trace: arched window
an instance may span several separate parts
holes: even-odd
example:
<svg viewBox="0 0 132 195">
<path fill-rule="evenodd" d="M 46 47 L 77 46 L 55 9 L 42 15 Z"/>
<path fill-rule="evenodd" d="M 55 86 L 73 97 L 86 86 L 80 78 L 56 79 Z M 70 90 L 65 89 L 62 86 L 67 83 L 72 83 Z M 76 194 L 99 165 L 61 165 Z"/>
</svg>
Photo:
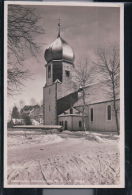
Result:
<svg viewBox="0 0 132 195">
<path fill-rule="evenodd" d="M 66 120 L 65 122 L 65 130 L 67 130 L 68 129 L 67 122 Z"/>
<path fill-rule="evenodd" d="M 48 68 L 48 78 L 52 77 L 51 76 L 51 65 L 49 65 Z"/>
<path fill-rule="evenodd" d="M 66 77 L 70 77 L 70 71 L 66 70 L 65 69 Z"/>
<path fill-rule="evenodd" d="M 70 114 L 73 114 L 73 110 L 74 109 L 70 108 Z"/>
<path fill-rule="evenodd" d="M 91 108 L 90 111 L 90 117 L 92 123 L 93 121 L 93 108 Z"/>
<path fill-rule="evenodd" d="M 81 129 L 82 125 L 82 121 L 79 121 L 79 126 Z"/>
<path fill-rule="evenodd" d="M 111 120 L 111 105 L 108 105 L 107 108 L 107 120 Z"/>
</svg>

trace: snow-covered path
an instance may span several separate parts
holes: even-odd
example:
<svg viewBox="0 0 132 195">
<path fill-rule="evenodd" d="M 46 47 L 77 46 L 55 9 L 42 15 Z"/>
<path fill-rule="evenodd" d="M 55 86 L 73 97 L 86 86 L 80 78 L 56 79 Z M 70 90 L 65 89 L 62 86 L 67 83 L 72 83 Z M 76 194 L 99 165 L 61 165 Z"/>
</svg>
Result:
<svg viewBox="0 0 132 195">
<path fill-rule="evenodd" d="M 69 136 L 69 134 L 63 133 L 59 135 L 54 134 L 50 135 L 39 135 L 33 136 L 31 140 L 28 138 L 23 137 L 24 141 L 26 142 L 21 143 L 19 139 L 19 145 L 15 145 L 15 136 L 9 136 L 8 157 L 8 184 L 28 184 L 32 185 L 36 184 L 45 185 L 77 185 L 81 184 L 86 185 L 105 185 L 105 184 L 109 185 L 119 184 L 119 152 L 117 140 L 111 140 L 99 142 L 87 139 L 83 136 Z M 20 136 L 21 135 L 17 136 L 17 142 Z M 35 138 L 38 142 L 36 144 Z M 11 140 L 14 139 L 12 144 Z M 28 142 L 25 141 L 27 139 L 28 139 Z M 47 142 L 44 140 L 48 140 Z"/>
</svg>

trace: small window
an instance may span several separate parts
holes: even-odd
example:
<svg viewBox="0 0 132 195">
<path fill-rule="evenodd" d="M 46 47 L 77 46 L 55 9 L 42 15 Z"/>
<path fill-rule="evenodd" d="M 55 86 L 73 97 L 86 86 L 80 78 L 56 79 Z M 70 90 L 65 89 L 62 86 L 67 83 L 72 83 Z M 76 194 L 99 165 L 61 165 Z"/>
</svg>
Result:
<svg viewBox="0 0 132 195">
<path fill-rule="evenodd" d="M 70 112 L 70 114 L 73 114 L 73 109 L 71 107 Z"/>
<path fill-rule="evenodd" d="M 108 105 L 107 108 L 107 120 L 111 120 L 111 105 Z"/>
<path fill-rule="evenodd" d="M 70 71 L 66 70 L 65 72 L 67 77 L 70 77 Z"/>
<path fill-rule="evenodd" d="M 79 127 L 82 128 L 82 121 L 79 121 Z"/>
<path fill-rule="evenodd" d="M 51 65 L 49 65 L 48 68 L 48 78 L 52 77 L 51 76 Z"/>
<path fill-rule="evenodd" d="M 91 108 L 90 111 L 90 117 L 92 123 L 93 120 L 93 108 Z"/>
</svg>

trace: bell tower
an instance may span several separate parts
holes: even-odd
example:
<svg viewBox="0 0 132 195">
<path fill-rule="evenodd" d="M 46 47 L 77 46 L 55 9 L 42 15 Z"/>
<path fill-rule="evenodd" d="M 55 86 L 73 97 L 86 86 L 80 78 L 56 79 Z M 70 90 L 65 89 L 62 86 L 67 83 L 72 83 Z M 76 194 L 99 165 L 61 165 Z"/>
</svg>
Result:
<svg viewBox="0 0 132 195">
<path fill-rule="evenodd" d="M 57 101 L 62 98 L 66 96 L 72 92 L 74 90 L 72 84 L 72 74 L 74 67 L 74 54 L 72 49 L 65 40 L 62 39 L 60 29 L 60 22 L 59 20 L 58 27 L 58 34 L 57 38 L 45 51 L 44 57 L 45 57 L 46 62 L 47 62 L 45 66 L 46 70 L 46 83 L 44 87 L 43 93 L 44 109 L 44 124 L 47 125 L 57 125 Z"/>
</svg>

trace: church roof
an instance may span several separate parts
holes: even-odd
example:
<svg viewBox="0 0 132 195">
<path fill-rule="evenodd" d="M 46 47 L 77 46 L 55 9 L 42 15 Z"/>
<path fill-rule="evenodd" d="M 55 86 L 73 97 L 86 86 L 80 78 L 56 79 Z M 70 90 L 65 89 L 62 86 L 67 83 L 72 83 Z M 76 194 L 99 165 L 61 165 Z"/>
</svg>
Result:
<svg viewBox="0 0 132 195">
<path fill-rule="evenodd" d="M 101 82 L 97 83 L 87 86 L 85 92 L 86 94 L 85 101 L 87 105 L 99 103 L 108 101 L 112 101 L 112 96 L 111 96 L 112 94 L 110 88 L 108 86 L 107 81 L 103 81 L 105 82 Z M 74 105 L 74 107 L 77 107 L 83 105 L 83 102 L 81 92 L 80 93 L 80 97 L 78 93 L 78 100 Z M 117 96 L 117 99 L 119 99 L 119 93 Z"/>
<path fill-rule="evenodd" d="M 67 61 L 73 64 L 74 60 L 74 54 L 73 50 L 66 41 L 61 38 L 61 36 L 58 36 L 56 40 L 52 43 L 50 45 L 45 51 L 45 54 L 44 55 L 47 62 L 47 63 L 53 60 L 60 60 Z"/>
</svg>

